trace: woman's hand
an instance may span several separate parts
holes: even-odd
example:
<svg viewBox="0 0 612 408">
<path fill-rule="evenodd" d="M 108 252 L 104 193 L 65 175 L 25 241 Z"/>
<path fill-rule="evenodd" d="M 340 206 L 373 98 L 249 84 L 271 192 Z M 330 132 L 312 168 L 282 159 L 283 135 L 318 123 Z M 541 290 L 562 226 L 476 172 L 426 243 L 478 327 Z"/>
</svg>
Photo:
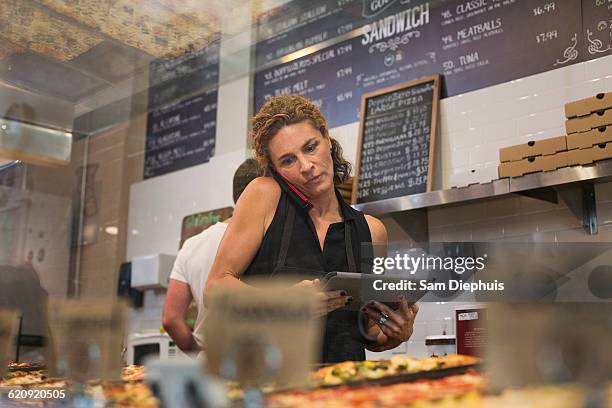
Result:
<svg viewBox="0 0 612 408">
<path fill-rule="evenodd" d="M 351 296 L 347 296 L 347 292 L 339 290 L 335 290 L 333 291 L 328 291 L 318 292 L 320 303 L 319 309 L 317 315 L 322 316 L 327 314 L 335 310 L 346 306 L 353 300 Z"/>
<path fill-rule="evenodd" d="M 418 305 L 413 303 L 409 305 L 404 297 L 400 296 L 399 308 L 395 310 L 377 301 L 372 301 L 365 305 L 361 310 L 369 319 L 369 326 L 378 326 L 380 332 L 378 333 L 376 343 L 384 349 L 391 349 L 408 340 L 412 336 L 414 321 L 419 309 Z"/>
<path fill-rule="evenodd" d="M 319 303 L 316 314 L 317 318 L 323 316 L 333 311 L 349 304 L 353 299 L 352 297 L 347 295 L 346 291 L 336 290 L 332 291 L 321 291 L 316 293 L 319 299 Z M 320 284 L 320 279 L 315 279 L 313 280 L 304 280 L 295 285 L 297 287 L 313 286 L 317 289 Z"/>
</svg>

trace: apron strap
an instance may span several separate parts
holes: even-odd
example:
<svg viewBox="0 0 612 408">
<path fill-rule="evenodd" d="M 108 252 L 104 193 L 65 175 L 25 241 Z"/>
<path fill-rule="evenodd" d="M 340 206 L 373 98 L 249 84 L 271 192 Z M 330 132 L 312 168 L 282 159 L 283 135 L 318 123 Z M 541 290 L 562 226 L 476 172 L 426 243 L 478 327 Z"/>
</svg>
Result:
<svg viewBox="0 0 612 408">
<path fill-rule="evenodd" d="M 292 234 L 295 217 L 295 207 L 289 203 L 288 204 L 287 217 L 283 226 L 281 245 L 275 268 L 280 268 L 285 266 L 286 259 Z M 345 238 L 345 247 L 347 258 L 348 272 L 357 272 L 357 268 L 352 243 L 350 223 L 346 221 L 344 222 Z"/>
<path fill-rule="evenodd" d="M 357 269 L 352 245 L 351 232 L 349 222 L 345 221 L 344 223 L 345 239 L 345 244 L 347 259 L 348 268 L 348 272 L 357 272 Z"/>
<path fill-rule="evenodd" d="M 292 235 L 293 227 L 295 216 L 295 210 L 294 206 L 288 203 L 288 208 L 287 217 L 284 224 L 282 234 L 280 251 L 277 259 L 276 268 L 280 268 L 285 266 L 286 259 L 289 247 L 291 235 Z"/>
</svg>

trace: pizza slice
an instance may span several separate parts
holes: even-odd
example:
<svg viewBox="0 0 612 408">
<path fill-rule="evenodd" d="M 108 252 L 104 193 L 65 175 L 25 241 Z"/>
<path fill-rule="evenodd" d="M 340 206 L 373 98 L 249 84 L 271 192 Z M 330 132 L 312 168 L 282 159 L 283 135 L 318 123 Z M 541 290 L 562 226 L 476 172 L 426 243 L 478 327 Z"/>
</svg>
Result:
<svg viewBox="0 0 612 408">
<path fill-rule="evenodd" d="M 110 383 L 106 384 L 102 384 L 103 394 L 108 405 L 119 408 L 128 407 L 151 408 L 157 408 L 159 405 L 159 400 L 153 395 L 152 391 L 148 385 L 144 383 Z"/>
<path fill-rule="evenodd" d="M 338 385 L 354 379 L 357 373 L 357 363 L 352 361 L 346 361 L 321 368 L 313 373 L 311 377 L 315 383 L 323 385 Z"/>
<path fill-rule="evenodd" d="M 348 406 L 365 407 L 394 407 L 407 406 L 416 407 L 420 401 L 437 400 L 459 396 L 472 392 L 480 392 L 486 388 L 486 380 L 480 373 L 473 372 L 434 380 L 420 380 L 413 382 L 382 386 L 378 385 L 370 385 L 358 387 L 349 387 L 323 388 L 310 391 L 291 391 L 272 394 L 267 397 L 266 402 L 271 406 L 282 408 L 289 407 L 344 407 Z"/>
<path fill-rule="evenodd" d="M 145 370 L 144 366 L 140 365 L 130 365 L 122 368 L 121 379 L 125 381 L 140 381 L 144 380 L 145 376 Z"/>
</svg>

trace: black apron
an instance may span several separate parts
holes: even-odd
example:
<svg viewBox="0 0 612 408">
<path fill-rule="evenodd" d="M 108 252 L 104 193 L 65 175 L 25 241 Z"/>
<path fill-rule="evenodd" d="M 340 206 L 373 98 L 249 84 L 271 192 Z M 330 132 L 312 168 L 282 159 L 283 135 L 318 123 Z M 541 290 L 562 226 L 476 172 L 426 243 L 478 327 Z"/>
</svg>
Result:
<svg viewBox="0 0 612 408">
<path fill-rule="evenodd" d="M 303 279 L 322 279 L 328 272 L 341 271 L 371 273 L 371 236 L 363 214 L 349 207 L 336 192 L 343 215 L 343 222 L 331 224 L 328 230 L 323 249 L 321 250 L 314 226 L 307 212 L 308 208 L 300 207 L 286 191 L 282 190 L 275 216 L 254 259 L 242 276 L 246 282 L 250 276 L 277 276 L 297 282 Z M 320 362 L 327 363 L 365 359 L 364 339 L 359 330 L 357 322 L 358 312 L 339 309 L 327 314 Z M 316 250 L 312 241 L 312 234 L 316 240 Z M 343 234 L 338 230 L 343 227 Z"/>
</svg>

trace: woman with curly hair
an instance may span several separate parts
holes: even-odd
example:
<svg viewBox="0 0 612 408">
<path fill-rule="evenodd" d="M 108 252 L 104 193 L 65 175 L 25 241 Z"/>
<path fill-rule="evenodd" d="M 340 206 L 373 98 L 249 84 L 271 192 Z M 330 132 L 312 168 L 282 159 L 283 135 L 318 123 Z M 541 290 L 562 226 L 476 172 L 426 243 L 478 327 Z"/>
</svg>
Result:
<svg viewBox="0 0 612 408">
<path fill-rule="evenodd" d="M 372 259 L 372 243 L 386 245 L 387 233 L 383 224 L 377 219 L 354 209 L 344 201 L 335 186 L 349 178 L 352 166 L 343 158 L 341 145 L 329 136 L 327 122 L 316 105 L 302 96 L 279 96 L 270 98 L 252 120 L 252 136 L 256 159 L 268 172 L 268 176 L 256 179 L 250 183 L 236 205 L 232 221 L 221 243 L 206 285 L 206 292 L 216 285 L 241 285 L 251 276 L 310 276 L 309 284 L 317 285 L 326 272 L 337 271 L 371 273 Z M 343 291 L 320 292 L 322 312 L 327 314 L 321 362 L 332 362 L 366 359 L 364 347 L 375 352 L 396 347 L 411 336 L 418 305 L 409 305 L 403 298 L 397 311 L 377 302 L 371 302 L 361 309 L 368 320 L 367 328 L 370 339 L 366 340 L 358 328 L 358 313 L 343 308 L 353 300 Z"/>
</svg>

